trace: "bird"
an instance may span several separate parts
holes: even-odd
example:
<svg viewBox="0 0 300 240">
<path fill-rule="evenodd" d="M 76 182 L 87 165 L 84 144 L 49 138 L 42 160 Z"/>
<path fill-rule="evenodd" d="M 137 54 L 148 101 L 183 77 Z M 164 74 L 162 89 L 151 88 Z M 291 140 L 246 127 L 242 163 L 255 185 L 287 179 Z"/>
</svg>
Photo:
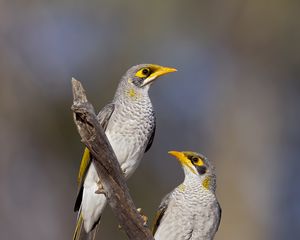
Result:
<svg viewBox="0 0 300 240">
<path fill-rule="evenodd" d="M 158 209 L 152 229 L 155 240 L 210 240 L 214 238 L 219 226 L 221 218 L 221 208 L 215 193 L 216 187 L 216 176 L 214 166 L 210 163 L 206 157 L 198 153 L 190 151 L 169 151 L 168 153 L 178 159 L 182 166 L 185 176 L 184 181 L 171 192 L 164 197 Z"/>
<path fill-rule="evenodd" d="M 98 121 L 104 130 L 107 137 L 112 147 L 126 179 L 132 175 L 138 166 L 145 152 L 149 150 L 153 142 L 156 126 L 156 119 L 152 104 L 148 92 L 149 88 L 156 79 L 163 75 L 177 71 L 177 69 L 170 67 L 166 67 L 155 64 L 140 64 L 130 68 L 121 79 L 119 83 L 115 94 L 113 100 L 100 111 L 97 116 Z M 87 234 L 87 238 L 94 239 L 96 234 L 96 230 L 107 201 L 105 196 L 101 190 L 102 186 L 93 163 L 91 154 L 87 148 L 85 148 L 81 162 L 78 177 L 78 191 L 76 200 L 74 210 L 78 211 L 76 227 L 73 237 L 74 240 L 81 239 L 80 234 Z"/>
</svg>

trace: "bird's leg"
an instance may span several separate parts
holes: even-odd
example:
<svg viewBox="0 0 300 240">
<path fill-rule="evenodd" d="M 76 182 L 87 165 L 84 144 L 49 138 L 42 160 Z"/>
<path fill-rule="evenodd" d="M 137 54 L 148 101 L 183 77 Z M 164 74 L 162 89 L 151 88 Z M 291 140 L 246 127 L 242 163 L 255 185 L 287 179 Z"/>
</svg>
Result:
<svg viewBox="0 0 300 240">
<path fill-rule="evenodd" d="M 144 222 L 143 223 L 144 226 L 147 226 L 148 224 L 148 217 L 147 216 L 143 214 L 142 209 L 143 208 L 137 208 L 137 210 L 140 214 Z"/>
<path fill-rule="evenodd" d="M 103 186 L 100 181 L 100 179 L 97 183 L 97 185 L 98 189 L 94 192 L 97 194 L 106 194 L 106 192 L 104 190 Z"/>
</svg>

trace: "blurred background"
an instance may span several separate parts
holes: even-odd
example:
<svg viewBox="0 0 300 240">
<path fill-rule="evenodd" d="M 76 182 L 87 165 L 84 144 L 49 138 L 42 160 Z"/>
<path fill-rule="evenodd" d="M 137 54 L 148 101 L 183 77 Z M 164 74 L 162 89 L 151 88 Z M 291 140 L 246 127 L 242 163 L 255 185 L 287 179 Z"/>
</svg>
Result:
<svg viewBox="0 0 300 240">
<path fill-rule="evenodd" d="M 98 111 L 112 99 L 120 78 L 130 66 L 140 63 L 155 63 L 178 68 L 178 72 L 164 77 L 154 84 L 150 93 L 157 115 L 157 131 L 153 146 L 145 156 L 141 166 L 128 183 L 136 205 L 143 208 L 151 221 L 162 197 L 183 180 L 183 173 L 177 161 L 167 154 L 168 150 L 193 150 L 203 153 L 216 165 L 218 177 L 217 194 L 223 210 L 223 216 L 216 239 L 246 240 L 285 239 L 300 239 L 300 174 L 300 123 L 300 28 L 299 1 L 286 0 L 262 1 L 255 0 L 199 1 L 123 1 L 119 0 L 107 1 L 36 1 L 16 1 L 0 0 L 0 190 L 0 225 L 1 239 L 28 239 L 60 240 L 71 239 L 76 219 L 73 209 L 77 188 L 76 178 L 83 148 L 73 122 L 70 108 L 72 101 L 70 80 L 72 76 L 82 81 L 90 100 Z M 117 221 L 108 207 L 104 215 L 98 239 L 126 239 L 125 233 L 117 229 Z"/>
</svg>

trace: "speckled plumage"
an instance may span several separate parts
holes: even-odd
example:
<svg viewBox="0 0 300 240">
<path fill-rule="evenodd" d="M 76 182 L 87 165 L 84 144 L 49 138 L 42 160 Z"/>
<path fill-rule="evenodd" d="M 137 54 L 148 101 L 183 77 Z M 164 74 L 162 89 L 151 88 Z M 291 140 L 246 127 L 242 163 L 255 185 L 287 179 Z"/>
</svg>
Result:
<svg viewBox="0 0 300 240">
<path fill-rule="evenodd" d="M 160 206 L 160 218 L 157 224 L 157 229 L 154 236 L 156 240 L 212 240 L 218 228 L 221 216 L 221 210 L 215 194 L 215 177 L 211 167 L 207 173 L 202 176 L 193 173 L 184 166 L 185 178 L 184 182 L 168 195 L 165 197 Z M 208 176 L 212 178 L 209 189 L 207 189 L 202 185 L 202 181 Z"/>
<path fill-rule="evenodd" d="M 115 109 L 108 123 L 106 131 L 106 135 L 114 151 L 126 178 L 129 178 L 138 166 L 143 155 L 148 142 L 154 128 L 155 122 L 154 112 L 150 100 L 148 96 L 142 96 L 147 99 L 141 108 L 138 103 L 133 104 L 129 107 L 126 106 L 126 100 L 119 102 L 114 102 L 115 106 Z M 97 183 L 99 180 L 98 176 L 93 164 L 92 162 L 88 172 L 84 184 L 82 207 L 82 212 L 86 230 L 87 232 L 92 228 L 94 224 L 99 218 L 106 204 L 106 197 L 102 194 L 96 194 L 97 188 L 98 188 Z M 139 112 L 139 115 L 134 114 L 135 111 Z M 94 205 L 96 206 L 94 208 L 90 207 Z"/>
<path fill-rule="evenodd" d="M 153 68 L 153 72 L 162 68 L 161 66 L 149 64 L 142 64 L 130 68 L 122 78 L 119 84 L 114 98 L 112 102 L 101 110 L 98 116 L 99 122 L 105 130 L 106 135 L 114 151 L 126 178 L 130 177 L 136 169 L 140 162 L 144 153 L 151 145 L 153 140 L 155 129 L 155 117 L 153 108 L 148 93 L 151 84 L 148 83 L 143 85 L 143 81 L 147 81 L 147 78 L 140 78 L 136 76 L 137 71 L 146 68 Z M 75 209 L 80 205 L 79 213 L 82 218 L 85 231 L 90 232 L 98 222 L 100 218 L 107 201 L 103 194 L 95 193 L 98 189 L 99 183 L 99 178 L 93 163 L 91 161 L 82 184 L 82 202 L 79 191 L 79 196 L 76 202 Z M 171 72 L 172 68 L 165 68 Z M 154 79 L 162 74 L 158 74 Z M 76 232 L 74 236 L 76 237 Z"/>
<path fill-rule="evenodd" d="M 126 178 L 130 177 L 138 165 L 144 153 L 150 137 L 155 127 L 155 118 L 153 108 L 147 91 L 142 95 L 138 97 L 140 98 L 136 100 L 132 100 L 127 96 L 119 96 L 118 100 L 114 100 L 115 110 L 110 120 L 106 130 L 106 134 L 115 152 L 122 169 L 124 172 Z"/>
</svg>

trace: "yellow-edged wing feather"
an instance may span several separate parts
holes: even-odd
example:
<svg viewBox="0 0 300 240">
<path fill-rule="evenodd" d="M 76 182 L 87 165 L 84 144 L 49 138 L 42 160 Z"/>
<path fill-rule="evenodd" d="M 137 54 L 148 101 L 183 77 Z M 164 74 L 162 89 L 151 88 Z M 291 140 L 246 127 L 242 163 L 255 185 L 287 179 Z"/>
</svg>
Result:
<svg viewBox="0 0 300 240">
<path fill-rule="evenodd" d="M 164 214 L 166 211 L 167 210 L 170 199 L 171 192 L 170 194 L 169 192 L 163 199 L 159 207 L 153 222 L 152 231 L 153 236 L 154 236 L 160 224 L 162 219 L 163 219 Z"/>
<path fill-rule="evenodd" d="M 80 238 L 80 234 L 82 230 L 83 224 L 83 218 L 81 213 L 80 213 L 77 220 L 76 226 L 73 237 L 73 240 L 79 240 Z"/>
<path fill-rule="evenodd" d="M 83 179 L 85 176 L 86 172 L 91 160 L 90 157 L 90 153 L 88 149 L 89 148 L 85 148 L 84 151 L 80 166 L 79 172 L 78 175 L 78 184 L 80 185 L 83 180 Z"/>
<path fill-rule="evenodd" d="M 91 163 L 92 157 L 88 148 L 85 148 L 81 162 L 78 175 L 78 192 L 77 197 L 74 208 L 74 211 L 78 211 L 80 208 L 82 198 L 83 190 L 83 186 L 84 180 L 88 170 Z M 111 104 L 106 105 L 99 113 L 97 117 L 99 123 L 105 131 L 107 127 L 110 118 L 115 108 L 113 103 L 109 103 Z"/>
</svg>

